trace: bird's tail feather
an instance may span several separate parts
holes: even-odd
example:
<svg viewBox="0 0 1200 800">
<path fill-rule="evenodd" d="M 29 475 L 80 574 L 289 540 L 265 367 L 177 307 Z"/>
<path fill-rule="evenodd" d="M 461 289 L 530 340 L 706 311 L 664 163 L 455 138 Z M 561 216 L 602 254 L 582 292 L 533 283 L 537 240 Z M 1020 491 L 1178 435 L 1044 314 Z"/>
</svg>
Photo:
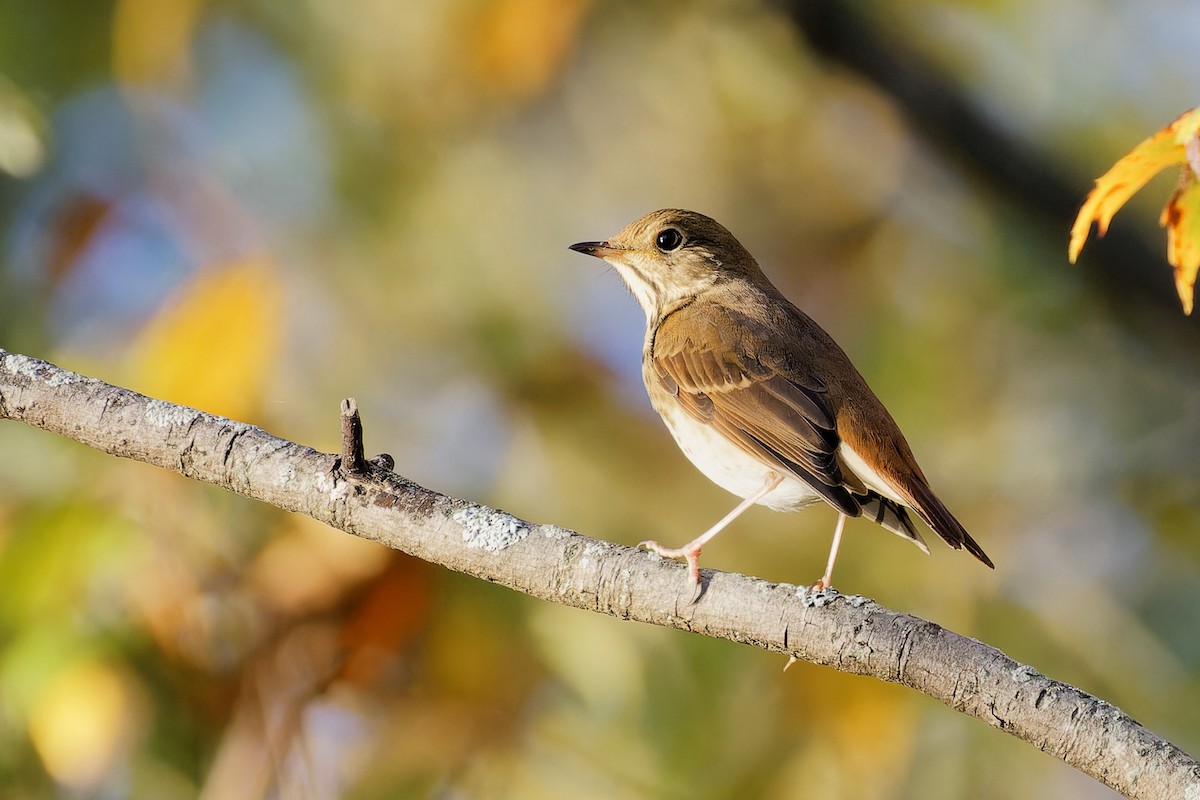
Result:
<svg viewBox="0 0 1200 800">
<path fill-rule="evenodd" d="M 859 503 L 862 515 L 894 533 L 911 541 L 925 553 L 929 553 L 928 547 L 903 506 L 872 491 L 868 491 L 865 495 L 854 494 L 854 499 Z"/>
<path fill-rule="evenodd" d="M 928 487 L 922 483 L 918 483 L 917 490 L 920 496 L 914 498 L 915 502 L 913 508 L 929 527 L 955 549 L 964 548 L 980 561 L 994 570 L 994 564 L 981 547 L 969 534 L 962 525 Z"/>
</svg>

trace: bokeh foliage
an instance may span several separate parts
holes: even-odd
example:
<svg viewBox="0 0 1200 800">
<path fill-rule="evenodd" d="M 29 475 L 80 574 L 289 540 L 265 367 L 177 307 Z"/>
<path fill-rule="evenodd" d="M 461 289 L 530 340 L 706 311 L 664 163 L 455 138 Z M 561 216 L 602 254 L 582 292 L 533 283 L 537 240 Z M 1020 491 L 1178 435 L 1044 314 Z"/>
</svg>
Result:
<svg viewBox="0 0 1200 800">
<path fill-rule="evenodd" d="M 606 2 L 579 0 L 458 0 L 403 2 L 136 0 L 0 4 L 0 345 L 171 400 L 252 422 L 293 440 L 335 449 L 339 399 L 360 399 L 369 449 L 394 454 L 398 471 L 432 488 L 623 542 L 687 540 L 734 502 L 685 463 L 640 389 L 641 314 L 612 273 L 564 249 L 663 205 L 697 208 L 730 226 L 785 291 L 840 340 L 902 425 L 936 489 L 998 563 L 995 574 L 941 547 L 929 557 L 864 522 L 850 524 L 836 583 L 981 639 L 1110 701 L 1194 753 L 1200 750 L 1200 458 L 1200 336 L 1173 308 L 1096 281 L 1089 266 L 1065 263 L 1066 233 L 922 136 L 912 116 L 872 83 L 816 54 L 780 10 L 749 0 Z M 538 603 L 221 492 L 12 424 L 0 426 L 0 792 L 6 797 L 746 797 L 936 798 L 1109 797 L 1111 792 L 1009 737 L 903 689 L 737 647 Z M 983 111 L 1078 183 L 1081 202 L 1095 174 L 1195 99 L 1200 20 L 1192 5 L 925 1 L 853 4 L 892 41 L 923 57 Z M 835 515 L 817 508 L 794 516 L 754 510 L 705 550 L 704 565 L 801 583 L 820 573 Z M 1156 206 L 1135 201 L 1115 224 L 1155 236 Z"/>
</svg>

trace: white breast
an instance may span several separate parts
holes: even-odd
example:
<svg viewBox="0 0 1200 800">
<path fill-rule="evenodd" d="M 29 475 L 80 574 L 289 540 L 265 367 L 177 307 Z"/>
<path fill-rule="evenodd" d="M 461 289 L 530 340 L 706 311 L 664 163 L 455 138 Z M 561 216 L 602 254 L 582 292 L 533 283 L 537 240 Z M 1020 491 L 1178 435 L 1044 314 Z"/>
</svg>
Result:
<svg viewBox="0 0 1200 800">
<path fill-rule="evenodd" d="M 729 441 L 710 426 L 696 420 L 674 403 L 669 403 L 658 410 L 681 450 L 702 473 L 719 486 L 740 497 L 746 498 L 758 492 L 765 484 L 771 469 Z M 780 485 L 758 503 L 779 511 L 794 511 L 817 502 L 821 499 L 806 483 L 787 477 Z"/>
</svg>

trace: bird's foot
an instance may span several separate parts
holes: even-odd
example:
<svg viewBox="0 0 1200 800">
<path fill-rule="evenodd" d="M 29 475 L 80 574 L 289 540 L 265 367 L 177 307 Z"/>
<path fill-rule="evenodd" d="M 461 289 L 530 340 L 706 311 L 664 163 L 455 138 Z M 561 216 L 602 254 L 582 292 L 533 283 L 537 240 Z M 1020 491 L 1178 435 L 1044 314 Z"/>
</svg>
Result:
<svg viewBox="0 0 1200 800">
<path fill-rule="evenodd" d="M 700 583 L 699 560 L 701 547 L 692 542 L 678 548 L 668 548 L 655 541 L 648 540 L 639 542 L 638 547 L 646 549 L 664 558 L 686 561 L 688 569 L 689 587 L 695 592 L 698 588 Z"/>
<path fill-rule="evenodd" d="M 804 607 L 822 607 L 830 604 L 841 594 L 826 581 L 818 581 L 800 590 L 799 595 Z"/>
</svg>

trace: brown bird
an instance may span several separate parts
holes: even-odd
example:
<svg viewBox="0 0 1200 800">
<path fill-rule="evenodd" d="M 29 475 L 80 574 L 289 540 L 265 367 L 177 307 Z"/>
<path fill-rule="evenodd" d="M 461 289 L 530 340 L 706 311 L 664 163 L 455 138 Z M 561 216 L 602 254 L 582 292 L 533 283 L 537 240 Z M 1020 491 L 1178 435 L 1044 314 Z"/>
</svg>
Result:
<svg viewBox="0 0 1200 800">
<path fill-rule="evenodd" d="M 699 554 L 706 543 L 754 503 L 789 512 L 823 500 L 840 512 L 825 573 L 813 588 L 829 588 L 845 519 L 862 515 L 929 552 L 905 509 L 911 509 L 954 549 L 964 548 L 989 567 L 994 563 L 932 491 L 897 424 L 840 347 L 818 324 L 785 298 L 766 277 L 755 260 L 726 228 L 707 216 L 687 210 L 667 209 L 646 214 L 606 241 L 574 243 L 570 249 L 605 260 L 615 268 L 645 311 L 647 321 L 642 374 L 652 403 L 686 456 L 713 482 L 745 500 L 703 534 L 679 548 L 667 548 L 651 540 L 639 544 L 665 557 L 686 559 L 692 588 L 699 586 Z"/>
</svg>

